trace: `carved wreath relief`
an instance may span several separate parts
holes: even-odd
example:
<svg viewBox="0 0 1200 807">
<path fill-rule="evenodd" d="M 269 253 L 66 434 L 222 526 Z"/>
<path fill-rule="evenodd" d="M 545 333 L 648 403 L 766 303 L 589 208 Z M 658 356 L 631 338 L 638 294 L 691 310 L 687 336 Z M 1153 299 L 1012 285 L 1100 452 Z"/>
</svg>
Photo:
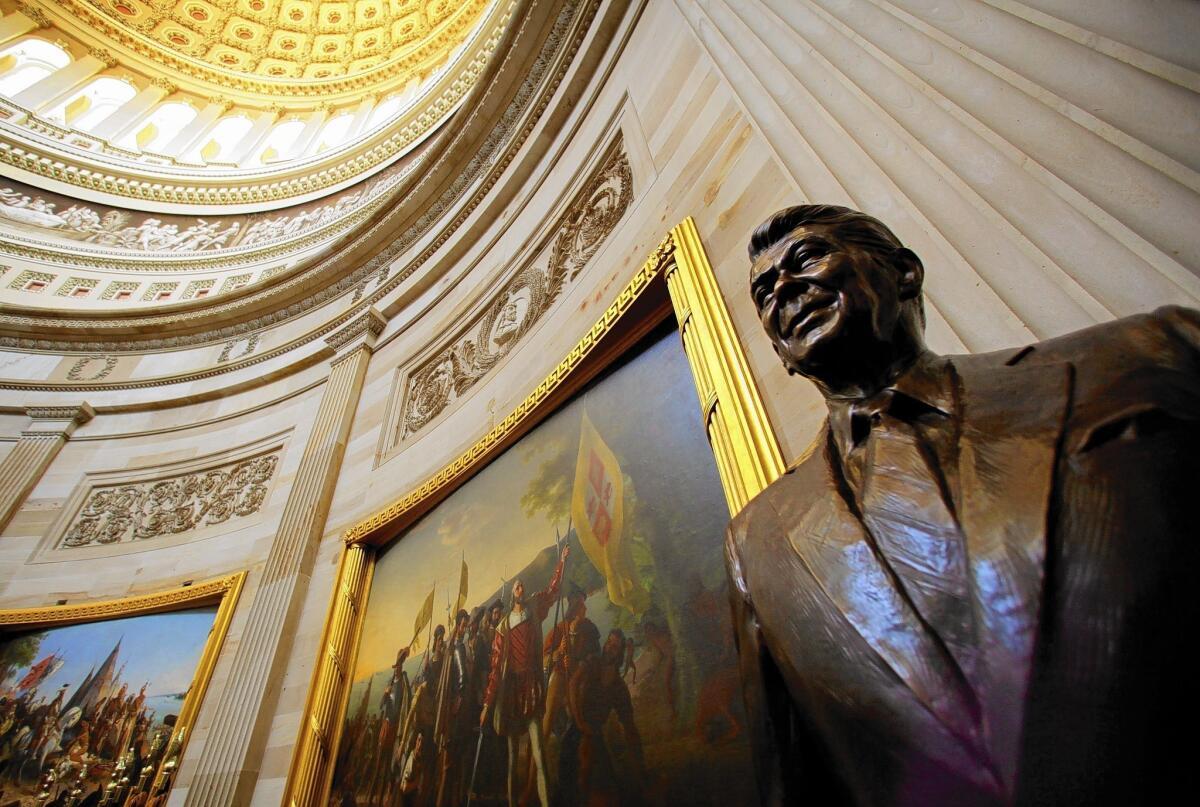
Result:
<svg viewBox="0 0 1200 807">
<path fill-rule="evenodd" d="M 279 457 L 273 454 L 244 460 L 221 467 L 175 477 L 138 483 L 119 483 L 94 489 L 61 540 L 59 547 L 76 547 L 134 541 L 181 533 L 195 528 L 223 523 L 231 518 L 251 515 L 259 510 L 267 494 L 267 487 L 277 467 Z"/>
<path fill-rule="evenodd" d="M 462 335 L 419 367 L 410 377 L 397 435 L 400 441 L 422 429 L 496 365 L 549 309 L 567 283 L 574 281 L 628 208 L 632 198 L 632 172 L 626 155 L 619 144 L 572 202 L 556 234 L 545 267 L 534 264 L 523 269 L 506 284 Z"/>
</svg>

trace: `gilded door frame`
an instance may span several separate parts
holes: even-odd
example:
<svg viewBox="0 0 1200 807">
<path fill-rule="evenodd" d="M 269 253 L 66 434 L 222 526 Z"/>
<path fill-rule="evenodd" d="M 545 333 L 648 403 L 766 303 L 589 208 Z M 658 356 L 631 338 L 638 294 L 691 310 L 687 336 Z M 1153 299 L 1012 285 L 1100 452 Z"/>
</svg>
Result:
<svg viewBox="0 0 1200 807">
<path fill-rule="evenodd" d="M 345 534 L 335 585 L 289 775 L 284 805 L 303 807 L 324 803 L 329 792 L 358 641 L 377 552 L 551 413 L 642 337 L 674 312 L 699 397 L 703 419 L 730 512 L 735 513 L 785 470 L 785 464 L 692 217 L 688 217 L 669 232 L 600 318 L 551 373 L 519 405 L 481 439 L 409 493 L 351 527 Z"/>
<path fill-rule="evenodd" d="M 0 639 L 8 634 L 108 620 L 176 611 L 216 604 L 217 612 L 171 735 L 167 751 L 154 775 L 152 792 L 157 792 L 165 784 L 172 784 L 209 684 L 246 577 L 245 570 L 224 576 L 155 592 L 128 596 L 116 599 L 17 609 L 0 609 Z"/>
</svg>

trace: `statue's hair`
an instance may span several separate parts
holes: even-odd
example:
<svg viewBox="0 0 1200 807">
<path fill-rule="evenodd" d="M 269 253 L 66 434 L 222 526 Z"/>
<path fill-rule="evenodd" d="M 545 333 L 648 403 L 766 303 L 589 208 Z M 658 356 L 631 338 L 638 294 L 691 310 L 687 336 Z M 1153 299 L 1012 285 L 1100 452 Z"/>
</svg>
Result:
<svg viewBox="0 0 1200 807">
<path fill-rule="evenodd" d="M 882 222 L 864 213 L 843 206 L 810 204 L 788 207 L 773 214 L 755 229 L 750 239 L 749 254 L 751 262 L 798 227 L 804 225 L 826 225 L 835 227 L 842 238 L 863 247 L 891 251 L 904 246 L 895 234 Z"/>
<path fill-rule="evenodd" d="M 878 250 L 889 254 L 904 247 L 902 242 L 887 226 L 877 219 L 864 213 L 843 206 L 810 204 L 789 207 L 776 212 L 756 228 L 751 237 L 749 247 L 749 255 L 751 263 L 798 227 L 805 225 L 823 225 L 835 227 L 839 237 L 845 241 L 866 249 Z M 922 296 L 917 295 L 914 302 L 919 321 L 923 327 L 926 321 Z"/>
</svg>

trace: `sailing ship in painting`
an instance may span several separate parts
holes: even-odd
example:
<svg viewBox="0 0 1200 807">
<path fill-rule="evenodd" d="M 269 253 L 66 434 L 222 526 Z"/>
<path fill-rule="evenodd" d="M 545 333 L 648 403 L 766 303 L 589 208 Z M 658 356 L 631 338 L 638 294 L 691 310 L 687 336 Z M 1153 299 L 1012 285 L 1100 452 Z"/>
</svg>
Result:
<svg viewBox="0 0 1200 807">
<path fill-rule="evenodd" d="M 182 680 L 179 671 L 197 664 L 212 617 L 212 609 L 198 609 L 200 613 L 166 614 L 56 629 L 0 640 L 0 805 L 7 807 L 82 807 L 86 805 L 141 807 L 165 802 L 179 737 L 173 744 L 170 738 L 187 690 L 163 692 L 157 687 Z M 150 622 L 175 621 L 181 632 L 152 654 L 145 647 Z M 115 626 L 136 635 L 110 637 Z M 152 633 L 160 634 L 165 625 L 156 624 Z"/>
<path fill-rule="evenodd" d="M 669 422 L 675 398 L 695 408 L 688 370 L 669 336 L 539 427 L 410 530 L 376 564 L 329 802 L 340 807 L 440 807 L 444 805 L 604 805 L 749 803 L 757 798 L 744 727 L 720 548 L 726 514 L 708 448 L 695 422 Z M 657 383 L 663 396 L 621 408 L 602 404 Z"/>
</svg>

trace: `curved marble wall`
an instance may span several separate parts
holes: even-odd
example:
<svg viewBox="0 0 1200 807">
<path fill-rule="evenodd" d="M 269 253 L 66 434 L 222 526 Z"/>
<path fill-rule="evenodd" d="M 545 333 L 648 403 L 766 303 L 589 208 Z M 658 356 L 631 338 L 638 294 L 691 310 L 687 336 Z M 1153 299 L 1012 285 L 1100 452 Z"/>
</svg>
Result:
<svg viewBox="0 0 1200 807">
<path fill-rule="evenodd" d="M 245 567 L 252 571 L 180 776 L 177 803 L 279 803 L 331 592 L 340 535 L 351 525 L 408 491 L 477 439 L 517 404 L 591 325 L 669 228 L 688 214 L 695 218 L 787 460 L 803 452 L 823 414 L 815 392 L 785 375 L 760 332 L 746 289 L 746 235 L 768 212 L 804 200 L 853 204 L 887 220 L 927 263 L 931 342 L 942 351 L 980 351 L 1015 345 L 1168 303 L 1200 303 L 1200 239 L 1196 227 L 1200 66 L 1189 43 L 1200 26 L 1195 4 L 1163 1 L 1140 15 L 1118 0 L 804 0 L 650 0 L 593 7 L 586 34 L 551 101 L 498 181 L 452 233 L 407 244 L 397 262 L 431 250 L 430 271 L 408 276 L 347 321 L 293 352 L 289 339 L 266 329 L 253 347 L 247 334 L 230 346 L 224 361 L 268 356 L 224 373 L 165 379 L 188 351 L 122 354 L 106 379 L 104 357 L 90 359 L 70 377 L 79 357 L 31 350 L 6 354 L 0 377 L 23 379 L 4 387 L 0 418 L 0 479 L 33 480 L 0 537 L 0 604 L 25 605 L 152 590 Z M 544 256 L 567 213 L 618 142 L 629 166 L 629 205 L 550 304 L 472 384 L 415 430 L 397 431 L 409 380 Z M 278 459 L 255 512 L 172 539 L 73 559 L 55 544 L 86 484 L 235 464 L 263 452 Z M 190 348 L 216 368 L 225 341 Z M 118 376 L 135 355 L 146 377 Z M 96 410 L 90 419 L 72 414 L 84 399 Z"/>
</svg>

